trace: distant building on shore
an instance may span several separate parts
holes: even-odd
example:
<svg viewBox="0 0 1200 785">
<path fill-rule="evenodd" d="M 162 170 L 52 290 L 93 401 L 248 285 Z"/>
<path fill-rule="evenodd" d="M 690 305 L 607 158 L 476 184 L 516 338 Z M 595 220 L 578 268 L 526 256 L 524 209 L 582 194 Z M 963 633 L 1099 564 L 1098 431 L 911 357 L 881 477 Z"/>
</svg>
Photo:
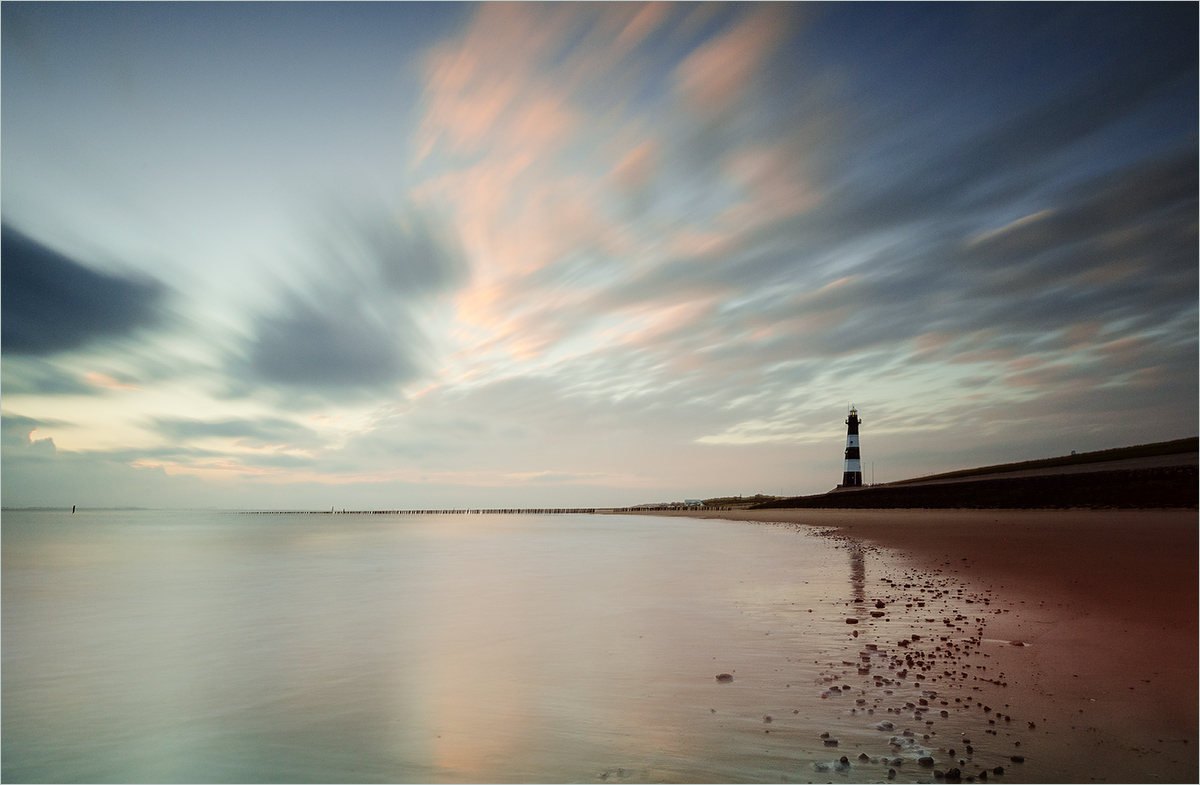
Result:
<svg viewBox="0 0 1200 785">
<path fill-rule="evenodd" d="M 859 427 L 861 422 L 858 418 L 857 409 L 852 405 L 846 423 L 848 427 L 844 466 L 843 479 L 838 488 L 853 488 L 862 486 L 861 458 L 859 444 Z"/>
</svg>

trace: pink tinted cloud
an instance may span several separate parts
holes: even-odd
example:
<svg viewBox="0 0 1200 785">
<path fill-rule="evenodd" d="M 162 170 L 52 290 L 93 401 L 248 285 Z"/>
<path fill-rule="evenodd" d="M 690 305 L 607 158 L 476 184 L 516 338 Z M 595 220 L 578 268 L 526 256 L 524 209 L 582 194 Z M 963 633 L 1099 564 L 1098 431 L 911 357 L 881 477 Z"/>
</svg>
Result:
<svg viewBox="0 0 1200 785">
<path fill-rule="evenodd" d="M 988 348 L 977 348 L 957 352 L 950 358 L 950 362 L 958 364 L 991 363 L 1004 363 L 1020 356 L 1019 352 L 1015 347 L 999 346 Z"/>
<path fill-rule="evenodd" d="M 746 147 L 732 154 L 726 168 L 731 179 L 743 189 L 746 200 L 727 211 L 725 217 L 726 225 L 747 228 L 772 223 L 780 219 L 800 214 L 813 208 L 819 200 L 817 191 L 803 171 L 804 151 L 796 145 L 786 142 L 769 145 L 760 144 Z"/>
<path fill-rule="evenodd" d="M 732 109 L 743 95 L 752 88 L 756 78 L 762 71 L 767 58 L 782 41 L 787 27 L 786 11 L 779 6 L 771 4 L 761 7 L 736 27 L 702 46 L 685 60 L 676 71 L 678 90 L 686 106 L 696 113 L 706 116 L 718 116 Z"/>
<path fill-rule="evenodd" d="M 537 78 L 537 69 L 548 48 L 561 39 L 570 25 L 569 10 L 554 6 L 534 6 L 518 3 L 494 3 L 480 6 L 470 27 L 463 37 L 435 49 L 426 63 L 425 115 L 417 133 L 417 160 L 424 159 L 441 143 L 457 154 L 469 154 L 494 144 L 496 133 L 505 134 L 504 121 L 513 110 L 545 86 Z"/>
<path fill-rule="evenodd" d="M 140 388 L 132 385 L 123 383 L 112 377 L 106 374 L 95 372 L 89 372 L 84 375 L 84 381 L 91 385 L 113 390 L 139 390 Z"/>
<path fill-rule="evenodd" d="M 1078 365 L 1071 362 L 1059 362 L 1039 367 L 1022 373 L 1012 374 L 1004 378 L 1004 384 L 1013 387 L 1043 388 L 1049 389 L 1061 384 L 1072 383 L 1076 385 L 1080 385 Z"/>
<path fill-rule="evenodd" d="M 453 214 L 472 265 L 471 283 L 455 297 L 459 346 L 453 362 L 461 370 L 472 361 L 538 360 L 568 338 L 575 353 L 589 335 L 595 348 L 603 347 L 604 329 L 587 324 L 605 308 L 602 290 L 678 258 L 720 261 L 762 225 L 812 208 L 817 194 L 804 176 L 803 146 L 794 139 L 729 142 L 717 154 L 715 175 L 736 187 L 724 205 L 660 218 L 618 208 L 669 188 L 670 155 L 679 155 L 661 135 L 662 118 L 621 100 L 612 84 L 650 67 L 637 50 L 657 31 L 677 31 L 674 6 L 540 6 L 497 4 L 483 6 L 463 36 L 440 47 L 429 60 L 425 115 L 418 137 L 417 160 L 436 173 L 419 186 L 423 194 Z M 675 71 L 678 87 L 699 101 L 732 101 L 758 79 L 769 56 L 786 33 L 787 12 L 775 7 L 755 8 L 731 29 L 696 48 Z M 708 307 L 709 293 L 688 295 L 698 302 L 680 310 L 678 292 L 651 291 L 642 299 L 664 310 L 654 329 L 636 319 L 617 331 L 621 341 L 667 341 L 679 325 L 693 324 Z M 572 274 L 572 259 L 586 259 L 586 274 Z M 683 114 L 671 121 L 694 127 L 697 118 Z M 625 319 L 620 312 L 610 312 L 604 324 Z M 663 111 L 678 114 L 678 106 L 668 102 Z"/>
<path fill-rule="evenodd" d="M 611 171 L 611 178 L 618 188 L 629 191 L 637 191 L 642 189 L 652 181 L 658 170 L 659 160 L 659 143 L 653 139 L 646 139 L 630 149 Z"/>
<path fill-rule="evenodd" d="M 1084 322 L 1072 325 L 1065 330 L 1063 336 L 1063 341 L 1068 348 L 1075 349 L 1091 345 L 1096 342 L 1099 333 L 1104 325 L 1100 322 Z"/>
<path fill-rule="evenodd" d="M 623 54 L 641 43 L 664 23 L 672 9 L 672 4 L 664 2 L 652 2 L 644 5 L 623 28 L 614 42 L 613 47 L 616 52 Z"/>
<path fill-rule="evenodd" d="M 711 314 L 715 304 L 715 299 L 691 299 L 673 303 L 658 301 L 627 310 L 624 314 L 626 318 L 626 328 L 620 340 L 622 344 L 634 347 L 647 347 L 660 345 L 670 339 L 678 337 L 682 331 L 702 325 Z"/>
</svg>

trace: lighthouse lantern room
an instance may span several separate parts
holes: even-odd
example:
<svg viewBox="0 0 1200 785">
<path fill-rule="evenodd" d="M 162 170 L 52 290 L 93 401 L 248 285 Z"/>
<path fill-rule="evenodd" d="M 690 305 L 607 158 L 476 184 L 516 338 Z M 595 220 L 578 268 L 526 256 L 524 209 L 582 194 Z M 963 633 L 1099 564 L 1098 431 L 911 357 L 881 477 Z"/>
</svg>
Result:
<svg viewBox="0 0 1200 785">
<path fill-rule="evenodd" d="M 852 404 L 846 422 L 848 427 L 842 487 L 862 487 L 861 459 L 859 444 L 859 427 L 861 423 L 855 408 Z"/>
</svg>

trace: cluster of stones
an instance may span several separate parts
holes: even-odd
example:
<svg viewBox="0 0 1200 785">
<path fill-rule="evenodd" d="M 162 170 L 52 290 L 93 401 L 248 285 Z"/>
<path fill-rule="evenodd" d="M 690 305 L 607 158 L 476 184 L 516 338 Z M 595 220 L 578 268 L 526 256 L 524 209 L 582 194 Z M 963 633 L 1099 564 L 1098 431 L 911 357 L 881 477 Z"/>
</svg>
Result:
<svg viewBox="0 0 1200 785">
<path fill-rule="evenodd" d="M 976 782 L 1004 774 L 1005 768 L 996 762 L 1024 763 L 1023 755 L 1003 755 L 990 747 L 979 755 L 993 760 L 990 768 L 976 758 L 976 750 L 967 734 L 939 750 L 936 727 L 940 719 L 945 721 L 977 718 L 982 732 L 997 737 L 997 727 L 1013 729 L 1013 718 L 1007 703 L 1000 712 L 984 701 L 972 699 L 971 693 L 984 690 L 980 683 L 1006 688 L 1006 675 L 983 662 L 990 656 L 980 651 L 989 614 L 1003 612 L 993 607 L 991 592 L 972 593 L 943 577 L 908 574 L 900 581 L 881 579 L 892 591 L 860 603 L 871 611 L 846 618 L 856 641 L 862 628 L 864 635 L 890 638 L 889 643 L 863 643 L 856 659 L 828 663 L 821 677 L 821 698 L 854 700 L 847 713 L 877 718 L 871 728 L 887 735 L 890 754 L 874 757 L 860 753 L 857 764 L 888 765 L 887 779 L 895 779 L 906 758 L 924 769 L 932 769 L 933 778 L 949 782 Z M 921 632 L 897 636 L 886 635 L 894 614 L 899 621 L 921 624 Z M 813 764 L 817 770 L 848 769 L 856 764 L 844 755 L 837 762 Z M 984 615 L 970 617 L 953 609 L 978 604 Z M 840 743 L 826 732 L 820 736 L 824 746 L 835 747 Z"/>
</svg>

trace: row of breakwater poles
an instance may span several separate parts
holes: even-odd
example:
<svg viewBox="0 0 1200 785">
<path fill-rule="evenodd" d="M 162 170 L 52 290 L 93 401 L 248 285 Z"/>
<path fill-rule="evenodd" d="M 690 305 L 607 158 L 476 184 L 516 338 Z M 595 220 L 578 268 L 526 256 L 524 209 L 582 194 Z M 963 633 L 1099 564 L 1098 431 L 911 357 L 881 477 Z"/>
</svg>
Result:
<svg viewBox="0 0 1200 785">
<path fill-rule="evenodd" d="M 419 510 L 285 510 L 259 511 L 240 511 L 236 514 L 259 515 L 286 514 L 327 514 L 382 515 L 430 515 L 453 514 L 457 515 L 472 514 L 595 514 L 599 508 L 498 508 L 496 509 L 441 509 Z"/>
</svg>

